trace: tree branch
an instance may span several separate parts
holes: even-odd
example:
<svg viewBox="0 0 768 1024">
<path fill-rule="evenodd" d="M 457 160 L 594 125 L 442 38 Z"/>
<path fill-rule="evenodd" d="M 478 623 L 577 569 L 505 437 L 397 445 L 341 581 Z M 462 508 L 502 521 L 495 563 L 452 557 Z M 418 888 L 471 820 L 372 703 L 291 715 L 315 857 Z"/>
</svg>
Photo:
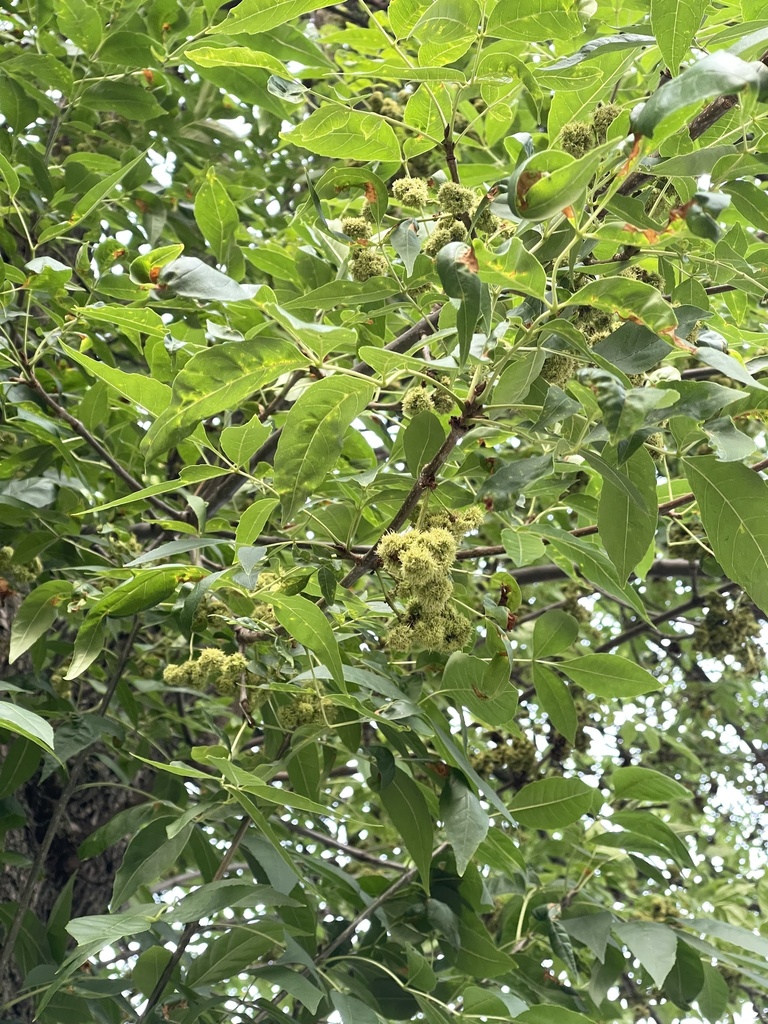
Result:
<svg viewBox="0 0 768 1024">
<path fill-rule="evenodd" d="M 323 845 L 337 850 L 346 856 L 381 869 L 391 869 L 401 872 L 408 872 L 407 866 L 395 861 L 383 861 L 371 853 L 343 843 L 331 837 L 297 824 L 287 821 L 281 823 L 290 831 L 310 839 Z"/>
<path fill-rule="evenodd" d="M 200 921 L 196 920 L 187 925 L 181 935 L 172 954 L 149 997 L 143 1012 L 136 1024 L 146 1024 L 152 1012 L 159 1001 L 171 976 L 193 936 L 200 926 Z M 247 814 L 243 818 L 233 839 L 213 877 L 212 881 L 219 881 L 229 868 L 230 864 L 244 837 L 251 822 Z"/>
<path fill-rule="evenodd" d="M 68 424 L 128 486 L 132 491 L 137 492 L 144 489 L 144 485 L 130 474 L 109 452 L 85 426 L 82 422 L 72 415 L 51 396 L 44 388 L 31 368 L 27 363 L 25 369 L 28 381 L 31 386 L 57 417 Z M 147 501 L 169 518 L 178 519 L 179 513 L 160 499 L 154 496 L 148 496 Z"/>
<path fill-rule="evenodd" d="M 246 477 L 241 474 L 234 474 L 221 480 L 211 482 L 210 488 L 202 490 L 201 497 L 207 502 L 209 515 L 231 500 L 246 482 Z M 397 352 L 405 352 L 426 335 L 435 331 L 441 309 L 438 308 L 404 331 L 391 342 L 384 346 L 384 351 Z M 260 461 L 272 461 L 282 431 L 282 427 L 272 434 L 250 459 L 250 468 L 253 472 Z M 292 387 L 305 375 L 306 371 L 295 371 L 276 399 L 267 407 L 269 415 L 287 407 L 288 403 L 286 397 Z M 370 375 L 376 371 L 364 361 L 360 361 L 352 367 L 352 373 Z M 190 508 L 186 516 L 194 515 Z"/>
<path fill-rule="evenodd" d="M 70 769 L 69 779 L 53 810 L 44 836 L 36 854 L 23 889 L 19 897 L 15 914 L 6 935 L 3 947 L 0 951 L 0 977 L 2 977 L 8 966 L 26 914 L 32 900 L 33 890 L 72 797 L 79 783 L 81 774 L 90 749 L 86 746 L 77 755 Z M 133 625 L 122 646 L 99 707 L 95 713 L 97 717 L 104 717 L 125 669 L 139 630 L 139 620 L 134 618 Z"/>
<path fill-rule="evenodd" d="M 483 389 L 482 386 L 471 391 L 460 416 L 452 418 L 450 431 L 438 451 L 422 470 L 400 508 L 391 521 L 384 533 L 395 532 L 402 527 L 418 503 L 425 490 L 434 489 L 437 475 L 460 440 L 471 428 L 473 419 L 477 416 L 481 408 L 477 400 Z M 378 563 L 377 545 L 373 545 L 341 581 L 340 586 L 347 588 L 353 586 L 356 581 L 374 568 Z"/>
<path fill-rule="evenodd" d="M 696 140 L 702 135 L 729 111 L 738 104 L 738 96 L 732 95 L 717 98 L 706 106 L 689 124 L 688 131 L 691 140 Z M 635 171 L 627 177 L 617 191 L 619 195 L 628 196 L 635 192 L 650 180 L 654 180 L 656 176 L 642 171 Z M 768 50 L 758 59 L 768 66 Z M 654 156 L 659 155 L 657 150 Z"/>
</svg>

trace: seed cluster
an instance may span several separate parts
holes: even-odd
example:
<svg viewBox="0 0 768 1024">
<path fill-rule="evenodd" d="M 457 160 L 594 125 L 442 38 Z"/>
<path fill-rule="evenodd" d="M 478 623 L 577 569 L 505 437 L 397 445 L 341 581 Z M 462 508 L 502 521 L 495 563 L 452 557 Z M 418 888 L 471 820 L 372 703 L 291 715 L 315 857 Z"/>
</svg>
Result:
<svg viewBox="0 0 768 1024">
<path fill-rule="evenodd" d="M 402 402 L 402 409 L 404 417 L 411 418 L 422 412 L 432 411 L 442 414 L 450 413 L 454 407 L 454 400 L 448 392 L 438 388 L 429 388 L 424 381 L 420 386 L 411 388 L 404 394 Z M 444 377 L 439 381 L 446 386 L 450 384 L 450 377 Z"/>
<path fill-rule="evenodd" d="M 444 654 L 462 649 L 470 638 L 473 629 L 468 619 L 452 606 L 453 583 L 451 573 L 460 538 L 467 532 L 477 527 L 484 516 L 483 509 L 471 508 L 455 511 L 440 511 L 422 516 L 420 525 L 403 534 L 391 533 L 382 538 L 377 550 L 382 566 L 398 581 L 394 593 L 406 601 L 405 609 L 388 634 L 387 643 L 392 650 L 405 651 L 418 646 Z"/>
<path fill-rule="evenodd" d="M 2 546 L 0 550 L 0 573 L 10 577 L 14 583 L 23 585 L 34 583 L 43 571 L 43 566 L 40 559 L 36 558 L 29 562 L 23 563 L 17 561 L 14 548 L 10 546 Z"/>
<path fill-rule="evenodd" d="M 752 611 L 748 605 L 737 603 L 730 608 L 727 599 L 722 595 L 715 593 L 708 597 L 706 615 L 694 633 L 693 639 L 695 649 L 720 659 L 729 654 L 746 659 L 751 663 L 755 658 L 757 649 L 753 639 L 759 632 L 759 626 Z"/>
<path fill-rule="evenodd" d="M 239 653 L 227 655 L 216 648 L 207 648 L 201 651 L 197 659 L 190 659 L 178 665 L 169 665 L 164 669 L 163 678 L 166 683 L 173 686 L 185 686 L 199 690 L 204 690 L 212 686 L 221 694 L 233 694 L 240 683 L 247 664 L 245 657 Z"/>
<path fill-rule="evenodd" d="M 281 705 L 278 711 L 278 716 L 281 726 L 288 732 L 309 724 L 331 724 L 336 718 L 336 708 L 328 698 L 323 697 L 314 690 L 308 687 L 304 687 L 295 695 L 291 695 L 287 703 Z"/>
</svg>

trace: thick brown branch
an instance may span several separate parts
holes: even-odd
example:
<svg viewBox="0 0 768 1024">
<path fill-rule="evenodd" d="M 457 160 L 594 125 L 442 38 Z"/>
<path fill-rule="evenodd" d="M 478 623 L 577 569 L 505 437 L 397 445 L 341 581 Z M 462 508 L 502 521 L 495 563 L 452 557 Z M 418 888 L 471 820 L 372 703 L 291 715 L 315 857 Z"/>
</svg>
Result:
<svg viewBox="0 0 768 1024">
<path fill-rule="evenodd" d="M 702 136 L 713 125 L 738 104 L 738 97 L 734 95 L 718 97 L 706 106 L 689 124 L 688 131 L 691 140 L 695 140 Z M 641 171 L 636 171 L 629 175 L 618 189 L 618 194 L 625 196 L 631 195 L 649 181 L 654 180 L 655 176 Z M 760 61 L 768 66 L 768 50 L 760 57 Z M 658 152 L 653 156 L 659 156 Z"/>
</svg>

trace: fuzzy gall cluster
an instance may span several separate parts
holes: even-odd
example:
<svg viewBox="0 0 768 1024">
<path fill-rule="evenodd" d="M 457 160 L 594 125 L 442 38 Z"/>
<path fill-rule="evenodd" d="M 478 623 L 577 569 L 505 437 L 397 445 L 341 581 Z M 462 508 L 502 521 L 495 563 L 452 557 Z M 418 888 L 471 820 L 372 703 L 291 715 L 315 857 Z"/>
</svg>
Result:
<svg viewBox="0 0 768 1024">
<path fill-rule="evenodd" d="M 454 400 L 448 392 L 440 388 L 428 388 L 425 382 L 420 385 L 409 389 L 403 397 L 402 406 L 403 415 L 408 418 L 412 418 L 422 412 L 432 411 L 442 414 L 450 413 L 454 407 Z M 447 386 L 451 384 L 449 376 L 440 379 L 441 384 Z"/>
<path fill-rule="evenodd" d="M 469 508 L 453 512 L 442 511 L 423 516 L 421 525 L 403 534 L 391 533 L 382 538 L 377 549 L 383 567 L 397 580 L 396 595 L 406 602 L 404 611 L 388 634 L 387 641 L 389 648 L 398 651 L 408 651 L 417 646 L 445 654 L 462 649 L 468 642 L 472 632 L 471 623 L 453 607 L 451 601 L 453 590 L 451 571 L 456 555 L 459 541 L 464 534 L 479 525 L 484 514 L 482 509 Z"/>
<path fill-rule="evenodd" d="M 728 600 L 722 595 L 715 593 L 708 597 L 706 615 L 694 633 L 693 639 L 695 649 L 720 659 L 730 654 L 751 665 L 758 665 L 760 656 L 753 638 L 759 633 L 759 626 L 751 609 L 748 605 L 737 603 L 729 609 Z"/>
<path fill-rule="evenodd" d="M 429 187 L 427 180 L 415 178 L 400 178 L 391 184 L 392 196 L 403 206 L 409 208 L 421 208 L 432 201 L 440 208 L 433 229 L 422 248 L 425 255 L 435 258 L 444 246 L 454 241 L 465 241 L 468 236 L 468 227 L 481 201 L 479 196 L 472 190 L 454 182 L 445 182 L 439 186 L 435 199 L 430 200 Z M 501 221 L 486 207 L 475 220 L 475 227 L 479 232 L 492 233 L 499 229 Z"/>
<path fill-rule="evenodd" d="M 496 772 L 513 788 L 518 789 L 531 779 L 537 760 L 537 752 L 535 744 L 526 736 L 514 736 L 511 740 L 485 750 L 478 754 L 471 756 L 470 761 L 474 769 L 481 775 L 487 776 Z"/>
<path fill-rule="evenodd" d="M 215 648 L 207 648 L 202 650 L 198 658 L 188 660 L 178 665 L 167 665 L 163 673 L 163 680 L 170 686 L 184 686 L 199 690 L 205 690 L 212 686 L 221 694 L 232 694 L 240 684 L 243 672 L 248 668 L 245 657 L 239 653 L 227 655 Z"/>
<path fill-rule="evenodd" d="M 303 726 L 313 724 L 331 724 L 336 718 L 336 708 L 328 698 L 323 697 L 310 687 L 302 687 L 298 693 L 289 697 L 288 702 L 279 706 L 278 717 L 281 725 L 286 731 L 290 732 Z"/>
<path fill-rule="evenodd" d="M 563 150 L 577 159 L 583 156 L 597 145 L 606 141 L 608 129 L 621 112 L 621 108 L 617 104 L 610 103 L 596 107 L 589 121 L 576 121 L 565 123 L 560 132 L 560 145 Z"/>
<path fill-rule="evenodd" d="M 35 583 L 43 570 L 41 559 L 35 558 L 30 562 L 22 563 L 16 560 L 16 556 L 13 546 L 2 546 L 0 550 L 0 574 L 9 577 L 11 582 L 18 585 L 26 585 Z"/>
</svg>

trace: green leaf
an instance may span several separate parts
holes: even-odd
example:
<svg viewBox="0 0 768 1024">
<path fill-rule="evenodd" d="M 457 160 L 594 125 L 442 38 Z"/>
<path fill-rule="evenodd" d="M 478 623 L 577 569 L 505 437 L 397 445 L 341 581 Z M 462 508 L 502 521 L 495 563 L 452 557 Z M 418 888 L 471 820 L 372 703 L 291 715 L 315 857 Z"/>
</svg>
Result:
<svg viewBox="0 0 768 1024">
<path fill-rule="evenodd" d="M 499 949 L 480 920 L 474 914 L 464 913 L 459 922 L 459 929 L 461 944 L 456 957 L 456 967 L 472 978 L 495 978 L 509 973 L 514 967 L 514 963 L 508 955 Z"/>
<path fill-rule="evenodd" d="M 297 903 L 288 896 L 278 892 L 268 885 L 254 884 L 241 878 L 231 878 L 210 882 L 200 886 L 193 892 L 183 897 L 175 906 L 173 912 L 174 920 L 183 923 L 196 921 L 228 908 L 247 907 L 252 909 L 260 905 L 269 906 L 291 906 Z"/>
<path fill-rule="evenodd" d="M 551 453 L 538 456 L 534 455 L 527 458 L 518 458 L 499 468 L 484 481 L 478 492 L 478 497 L 482 499 L 488 498 L 492 499 L 494 509 L 502 511 L 512 505 L 519 495 L 524 492 L 529 485 L 542 478 L 551 475 L 553 468 L 553 461 Z"/>
<path fill-rule="evenodd" d="M 91 665 L 102 652 L 105 632 L 103 625 L 103 614 L 90 612 L 79 629 L 74 643 L 72 660 L 64 678 L 70 680 L 77 678 Z"/>
<path fill-rule="evenodd" d="M 152 946 L 140 954 L 131 973 L 131 981 L 139 993 L 147 997 L 151 994 L 163 973 L 172 954 L 171 950 L 161 946 Z"/>
<path fill-rule="evenodd" d="M 638 501 L 612 476 L 604 476 L 598 511 L 598 528 L 606 552 L 616 568 L 619 580 L 626 580 L 645 554 L 655 535 L 658 520 L 655 463 L 646 449 L 641 447 L 625 462 L 614 467 L 615 471 L 633 485 L 642 501 Z"/>
<path fill-rule="evenodd" d="M 763 937 L 748 929 L 733 925 L 725 921 L 703 918 L 685 918 L 684 923 L 685 927 L 736 946 L 740 950 L 749 950 L 764 958 L 768 958 L 768 938 Z"/>
<path fill-rule="evenodd" d="M 700 456 L 683 460 L 684 469 L 697 500 L 702 520 L 716 559 L 730 578 L 744 588 L 755 603 L 764 611 L 768 611 L 768 485 L 757 473 L 738 463 L 718 461 L 714 456 Z"/>
<path fill-rule="evenodd" d="M 670 116 L 695 104 L 699 104 L 716 96 L 737 94 L 747 89 L 757 92 L 759 85 L 758 74 L 754 67 L 727 51 L 721 50 L 699 60 L 662 88 L 655 91 L 647 102 L 632 113 L 632 128 L 638 134 L 651 138 L 661 123 Z"/>
<path fill-rule="evenodd" d="M 590 1019 L 581 1014 L 562 1006 L 544 1003 L 532 1007 L 517 1015 L 515 1019 L 528 1024 L 583 1024 Z"/>
<path fill-rule="evenodd" d="M 0 154 L 0 173 L 5 183 L 5 188 L 10 198 L 14 198 L 20 186 L 20 181 L 16 172 L 5 155 Z"/>
<path fill-rule="evenodd" d="M 567 738 L 570 743 L 574 744 L 578 723 L 578 718 L 573 699 L 567 686 L 559 676 L 545 665 L 533 662 L 533 680 L 537 701 L 559 733 Z"/>
<path fill-rule="evenodd" d="M 119 328 L 128 336 L 137 339 L 142 334 L 161 339 L 166 335 L 167 329 L 159 315 L 153 309 L 128 307 L 113 305 L 94 305 L 82 307 L 76 307 L 73 312 L 80 318 L 87 321 Z"/>
<path fill-rule="evenodd" d="M 515 819 L 523 826 L 539 829 L 555 829 L 564 827 L 580 819 L 591 807 L 596 792 L 577 778 L 548 778 L 528 784 L 519 791 L 509 805 L 509 809 Z"/>
<path fill-rule="evenodd" d="M 703 1017 L 711 1024 L 716 1024 L 724 1015 L 728 1004 L 729 994 L 727 982 L 716 968 L 708 964 L 703 964 L 704 977 L 703 985 L 695 1000 Z"/>
<path fill-rule="evenodd" d="M 628 830 L 650 838 L 664 846 L 670 853 L 682 866 L 693 867 L 693 863 L 688 848 L 679 836 L 659 817 L 647 811 L 623 811 L 615 812 L 611 815 L 610 822 Z"/>
<path fill-rule="evenodd" d="M 284 943 L 284 926 L 279 922 L 261 921 L 255 924 L 238 925 L 208 942 L 203 952 L 192 961 L 185 978 L 186 984 L 194 989 L 234 977 L 250 966 L 258 964 L 266 954 Z"/>
<path fill-rule="evenodd" d="M 460 359 L 462 365 L 468 357 L 475 327 L 480 314 L 482 283 L 478 273 L 478 263 L 472 248 L 464 242 L 451 242 L 441 248 L 436 261 L 436 269 L 446 295 L 461 302 L 457 314 L 457 327 L 459 343 Z"/>
<path fill-rule="evenodd" d="M 494 728 L 511 724 L 514 720 L 517 707 L 518 695 L 509 678 L 510 670 L 506 655 L 498 655 L 490 662 L 457 651 L 450 656 L 443 672 L 442 688 L 455 703 L 462 705 L 481 721 Z"/>
<path fill-rule="evenodd" d="M 418 223 L 412 219 L 407 219 L 400 222 L 390 235 L 388 241 L 403 261 L 406 270 L 406 274 L 409 278 L 413 273 L 415 261 L 421 250 L 421 242 Z"/>
<path fill-rule="evenodd" d="M 213 67 L 264 68 L 272 73 L 289 78 L 289 71 L 282 62 L 270 54 L 265 52 L 251 49 L 245 46 L 224 46 L 220 47 L 202 46 L 192 46 L 185 51 L 185 57 L 194 63 L 206 68 Z"/>
<path fill-rule="evenodd" d="M 189 824 L 171 839 L 167 838 L 166 827 L 174 819 L 166 818 L 159 818 L 142 828 L 130 841 L 115 879 L 110 906 L 114 913 L 142 886 L 154 881 L 175 865 L 189 840 L 193 825 Z"/>
<path fill-rule="evenodd" d="M 534 658 L 542 658 L 561 653 L 573 644 L 579 633 L 579 624 L 573 616 L 559 609 L 553 609 L 546 612 L 536 620 L 533 633 L 533 652 Z"/>
<path fill-rule="evenodd" d="M 148 460 L 152 460 L 188 436 L 198 423 L 210 416 L 236 407 L 261 388 L 304 363 L 305 359 L 290 342 L 259 337 L 249 341 L 225 343 L 198 353 L 190 359 L 174 380 L 172 405 L 154 423 L 141 443 Z"/>
<path fill-rule="evenodd" d="M 123 913 L 87 916 L 73 919 L 66 926 L 66 931 L 76 939 L 77 947 L 61 966 L 54 980 L 49 983 L 37 1006 L 37 1011 L 41 1014 L 56 993 L 86 960 L 99 954 L 105 947 L 126 937 L 148 931 L 152 924 L 162 915 L 164 909 L 153 902 L 135 907 Z"/>
<path fill-rule="evenodd" d="M 54 756 L 54 736 L 52 728 L 45 720 L 36 714 L 26 709 L 7 702 L 0 702 L 0 728 L 7 729 L 13 733 L 28 739 Z"/>
<path fill-rule="evenodd" d="M 252 545 L 261 532 L 270 516 L 279 503 L 278 499 L 266 498 L 254 502 L 242 513 L 236 530 L 235 539 L 236 548 L 242 545 Z"/>
<path fill-rule="evenodd" d="M 660 689 L 661 685 L 650 673 L 636 663 L 618 655 L 610 654 L 591 654 L 558 664 L 558 668 L 587 692 L 603 697 L 625 699 Z"/>
<path fill-rule="evenodd" d="M 609 277 L 596 280 L 586 285 L 569 298 L 569 305 L 585 305 L 611 312 L 615 312 L 624 319 L 642 323 L 657 334 L 669 333 L 678 323 L 677 318 L 672 308 L 656 288 L 643 282 L 624 277 Z"/>
<path fill-rule="evenodd" d="M 19 608 L 13 621 L 8 659 L 9 664 L 13 663 L 34 644 L 37 639 L 45 633 L 61 613 L 60 606 L 65 598 L 71 594 L 72 585 L 65 581 L 53 580 L 40 585 L 27 595 Z"/>
<path fill-rule="evenodd" d="M 704 984 L 704 972 L 700 954 L 678 937 L 677 948 L 677 956 L 672 969 L 665 979 L 664 988 L 665 993 L 678 1007 L 689 1007 L 692 1000 L 696 999 Z"/>
<path fill-rule="evenodd" d="M 343 167 L 333 166 L 327 170 L 317 182 L 316 191 L 318 198 L 326 200 L 334 199 L 345 193 L 361 191 L 370 206 L 376 220 L 381 221 L 388 210 L 389 196 L 385 183 L 368 168 Z M 366 291 L 370 288 L 370 282 L 348 282 L 347 284 L 363 284 Z M 338 289 L 344 282 L 333 281 L 333 288 Z"/>
<path fill-rule="evenodd" d="M 337 348 L 344 348 L 353 349 L 357 341 L 357 334 L 354 330 L 334 325 L 303 321 L 292 315 L 275 303 L 264 303 L 263 310 L 287 330 L 294 338 L 322 356 Z"/>
<path fill-rule="evenodd" d="M 137 373 L 129 373 L 96 360 L 61 342 L 60 343 L 62 350 L 92 375 L 106 383 L 122 396 L 155 416 L 159 416 L 169 405 L 171 398 L 171 387 L 149 376 Z"/>
<path fill-rule="evenodd" d="M 321 745 L 312 741 L 304 744 L 292 751 L 287 764 L 287 769 L 292 788 L 298 793 L 316 802 L 320 799 L 320 783 L 324 776 L 323 753 Z"/>
<path fill-rule="evenodd" d="M 611 776 L 611 781 L 616 798 L 658 802 L 680 799 L 690 800 L 691 794 L 687 788 L 670 777 L 652 769 L 632 766 L 615 769 Z"/>
<path fill-rule="evenodd" d="M 220 441 L 222 450 L 235 466 L 244 466 L 248 464 L 255 453 L 259 450 L 269 437 L 271 433 L 270 428 L 259 420 L 258 415 L 254 415 L 249 422 L 241 425 L 225 427 L 221 432 Z"/>
<path fill-rule="evenodd" d="M 448 778 L 440 797 L 440 815 L 443 821 L 446 837 L 451 844 L 455 856 L 458 875 L 463 876 L 477 849 L 486 836 L 489 826 L 488 815 L 482 808 L 479 800 L 467 784 L 462 775 L 454 770 Z"/>
<path fill-rule="evenodd" d="M 468 1016 L 497 1017 L 503 1019 L 508 1016 L 515 1018 L 526 1008 L 526 1004 L 519 998 L 499 988 L 482 987 L 471 985 L 464 988 L 461 994 L 464 1011 Z"/>
<path fill-rule="evenodd" d="M 403 433 L 403 448 L 407 466 L 412 476 L 417 477 L 424 466 L 429 462 L 439 449 L 445 440 L 446 432 L 442 424 L 435 414 L 428 411 L 417 414 L 410 422 Z"/>
<path fill-rule="evenodd" d="M 488 35 L 519 41 L 538 41 L 545 38 L 571 41 L 578 38 L 584 30 L 577 14 L 575 6 L 567 5 L 560 0 L 500 0 L 493 9 L 488 22 Z"/>
<path fill-rule="evenodd" d="M 143 570 L 114 589 L 106 592 L 95 604 L 89 614 L 120 617 L 131 616 L 153 607 L 172 595 L 180 582 L 201 578 L 206 573 L 197 568 L 188 568 L 161 567 Z"/>
<path fill-rule="evenodd" d="M 330 671 L 340 687 L 345 688 L 342 666 L 338 643 L 328 621 L 322 611 L 311 601 L 298 595 L 273 594 L 263 595 L 274 608 L 275 616 L 291 637 L 313 652 Z"/>
<path fill-rule="evenodd" d="M 90 214 L 101 202 L 133 169 L 146 160 L 146 153 L 142 153 L 92 187 L 78 201 L 73 208 L 71 216 L 71 222 L 80 221 Z"/>
<path fill-rule="evenodd" d="M 674 965 L 677 954 L 677 937 L 673 930 L 664 925 L 650 922 L 630 922 L 614 926 L 614 931 L 622 943 L 626 945 L 652 978 L 657 986 L 661 986 Z"/>
<path fill-rule="evenodd" d="M 239 216 L 236 207 L 212 167 L 208 172 L 195 197 L 194 210 L 195 220 L 201 232 L 211 248 L 219 263 L 226 264 L 230 262 L 230 257 L 235 235 L 239 226 Z"/>
<path fill-rule="evenodd" d="M 513 361 L 502 373 L 493 393 L 493 404 L 512 406 L 526 399 L 533 383 L 539 376 L 547 356 L 546 350 L 538 349 L 532 352 L 525 353 Z"/>
<path fill-rule="evenodd" d="M 421 43 L 418 53 L 419 64 L 430 65 L 452 64 L 465 54 L 476 37 L 482 17 L 480 8 L 476 0 L 434 0 L 413 28 L 413 34 Z"/>
<path fill-rule="evenodd" d="M 277 446 L 275 458 L 275 486 L 280 497 L 283 517 L 286 522 L 300 509 L 308 497 L 316 492 L 336 463 L 343 447 L 345 431 L 372 399 L 374 388 L 369 382 L 341 374 L 337 374 L 315 382 L 302 394 L 290 410 Z"/>
<path fill-rule="evenodd" d="M 401 769 L 396 767 L 393 778 L 388 782 L 382 781 L 380 792 L 381 801 L 388 816 L 400 835 L 419 872 L 425 890 L 429 895 L 430 883 L 430 868 L 432 856 L 434 827 L 426 800 L 418 784 Z"/>
<path fill-rule="evenodd" d="M 561 150 L 549 149 L 535 154 L 522 162 L 515 170 L 510 178 L 508 186 L 508 198 L 511 211 L 515 216 L 528 220 L 541 221 L 557 215 L 580 200 L 604 158 L 610 153 L 616 163 L 619 155 L 614 144 L 607 147 L 597 147 L 578 160 Z"/>
<path fill-rule="evenodd" d="M 102 39 L 102 24 L 98 9 L 86 0 L 55 0 L 54 7 L 56 18 L 60 31 L 87 54 L 94 53 Z"/>
<path fill-rule="evenodd" d="M 316 110 L 291 131 L 281 132 L 281 137 L 292 146 L 298 146 L 318 155 L 340 159 L 347 158 L 364 161 L 400 161 L 400 146 L 394 130 L 384 118 L 378 115 L 327 105 Z"/>
<path fill-rule="evenodd" d="M 352 996 L 334 990 L 331 994 L 331 1000 L 335 1010 L 341 1020 L 342 1024 L 381 1024 L 379 1016 L 369 1005 Z"/>
<path fill-rule="evenodd" d="M 644 606 L 633 589 L 625 583 L 618 580 L 614 566 L 600 548 L 580 538 L 570 537 L 561 530 L 556 530 L 550 526 L 529 526 L 530 531 L 546 538 L 550 546 L 550 550 L 554 549 L 563 560 L 559 562 L 564 568 L 564 563 L 575 564 L 583 576 L 618 599 L 631 605 L 643 618 L 647 618 Z"/>
<path fill-rule="evenodd" d="M 540 298 L 546 292 L 546 277 L 544 269 L 539 262 L 525 247 L 519 238 L 514 237 L 501 245 L 496 251 L 488 249 L 481 240 L 476 239 L 473 244 L 481 279 L 488 284 L 511 289 L 515 292 Z"/>
<path fill-rule="evenodd" d="M 302 15 L 332 5 L 324 0 L 241 0 L 223 21 L 209 30 L 212 34 L 223 33 L 230 35 L 246 33 L 264 33 Z"/>
<path fill-rule="evenodd" d="M 180 297 L 199 301 L 240 302 L 251 299 L 261 288 L 257 285 L 241 285 L 225 274 L 209 266 L 198 258 L 182 256 L 164 265 L 160 272 L 157 286 L 161 291 Z"/>
<path fill-rule="evenodd" d="M 704 13 L 709 5 L 708 0 L 651 0 L 651 25 L 663 59 L 673 76 L 676 75 L 683 60 L 688 54 L 693 39 L 699 29 Z"/>
</svg>

